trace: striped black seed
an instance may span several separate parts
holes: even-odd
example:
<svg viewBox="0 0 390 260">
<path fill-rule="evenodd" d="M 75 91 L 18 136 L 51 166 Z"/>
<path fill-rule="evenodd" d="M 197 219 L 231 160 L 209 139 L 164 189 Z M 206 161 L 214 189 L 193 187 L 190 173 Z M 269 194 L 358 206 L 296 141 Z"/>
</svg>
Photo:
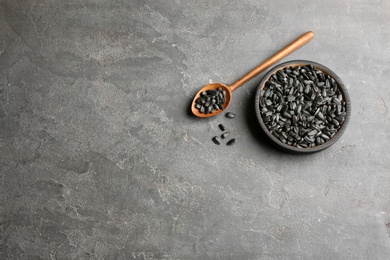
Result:
<svg viewBox="0 0 390 260">
<path fill-rule="evenodd" d="M 272 111 L 268 111 L 263 114 L 266 116 L 272 116 L 273 112 Z"/>
<path fill-rule="evenodd" d="M 286 77 L 281 76 L 283 75 L 277 74 L 278 80 L 281 82 L 283 82 L 287 80 Z"/>
<path fill-rule="evenodd" d="M 287 101 L 290 102 L 294 100 L 295 100 L 295 96 L 291 95 L 288 95 L 287 97 Z"/>
<path fill-rule="evenodd" d="M 307 94 L 309 94 L 311 89 L 310 86 L 311 85 L 305 85 L 305 89 L 304 93 Z"/>
<path fill-rule="evenodd" d="M 335 119 L 341 124 L 344 122 L 345 118 L 346 117 L 339 116 Z"/>
<path fill-rule="evenodd" d="M 332 122 L 333 125 L 337 127 L 338 125 L 339 127 L 339 122 L 335 119 L 333 119 Z"/>
<path fill-rule="evenodd" d="M 230 140 L 225 144 L 229 146 L 234 144 L 235 142 L 235 138 L 234 138 Z"/>
<path fill-rule="evenodd" d="M 315 116 L 320 112 L 320 108 L 317 108 L 314 113 L 314 117 Z"/>
<path fill-rule="evenodd" d="M 323 88 L 322 91 L 322 97 L 327 97 L 327 93 L 325 88 Z"/>
<path fill-rule="evenodd" d="M 329 136 L 325 134 L 321 134 L 321 137 L 326 141 L 330 139 L 330 137 Z"/>
<path fill-rule="evenodd" d="M 333 103 L 337 105 L 341 105 L 341 103 L 339 99 L 335 97 L 332 98 Z"/>
<path fill-rule="evenodd" d="M 295 114 L 292 118 L 293 122 L 293 124 L 297 124 L 298 120 L 298 118 Z"/>
<path fill-rule="evenodd" d="M 220 142 L 219 137 L 215 136 L 212 138 L 212 140 L 215 144 L 220 145 Z"/>
<path fill-rule="evenodd" d="M 225 131 L 226 129 L 226 128 L 223 124 L 219 124 L 218 127 L 219 127 L 221 131 Z"/>
<path fill-rule="evenodd" d="M 298 89 L 298 92 L 301 93 L 303 92 L 303 85 L 301 84 L 297 81 L 298 83 L 298 87 L 297 85 Z"/>
<path fill-rule="evenodd" d="M 321 119 L 321 120 L 325 120 L 325 118 L 322 112 L 318 112 L 317 117 Z"/>
<path fill-rule="evenodd" d="M 299 114 L 300 114 L 300 113 L 302 109 L 302 104 L 299 104 L 296 110 L 296 113 Z"/>
<path fill-rule="evenodd" d="M 290 118 L 292 118 L 291 114 L 290 114 L 287 112 L 283 112 L 282 115 L 286 118 L 292 119 Z M 271 113 L 272 113 L 272 112 L 271 111 Z"/>
<path fill-rule="evenodd" d="M 222 134 L 221 137 L 223 139 L 225 139 L 230 133 L 231 132 L 226 132 Z"/>
<path fill-rule="evenodd" d="M 228 112 L 228 114 L 227 112 L 225 116 L 229 118 L 235 118 L 236 116 L 234 113 L 230 112 Z"/>
<path fill-rule="evenodd" d="M 278 122 L 279 122 L 280 118 L 280 114 L 278 113 L 276 113 L 275 116 L 275 121 Z"/>
<path fill-rule="evenodd" d="M 316 135 L 318 131 L 317 130 L 313 130 L 309 132 L 308 133 L 307 135 L 311 137 Z"/>
</svg>

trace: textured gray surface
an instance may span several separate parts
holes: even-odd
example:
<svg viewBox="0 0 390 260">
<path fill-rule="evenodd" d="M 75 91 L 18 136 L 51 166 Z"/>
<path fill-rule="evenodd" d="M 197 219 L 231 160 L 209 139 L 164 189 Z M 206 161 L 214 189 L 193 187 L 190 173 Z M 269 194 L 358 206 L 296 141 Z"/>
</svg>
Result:
<svg viewBox="0 0 390 260">
<path fill-rule="evenodd" d="M 390 152 L 390 119 L 390 66 L 390 1 L 331 1 L 218 1 L 32 0 L 0 0 L 0 259 L 390 259 Z M 308 30 L 316 31 L 313 41 L 284 60 L 307 59 L 322 63 L 336 72 L 348 87 L 352 101 L 352 117 L 349 128 L 339 142 L 327 150 L 309 156 L 295 156 L 282 153 L 270 147 L 259 132 L 253 109 L 253 97 L 260 75 L 236 91 L 230 109 L 239 116 L 235 119 L 224 118 L 196 119 L 188 114 L 190 101 L 199 88 L 211 81 L 231 83 L 289 42 Z M 224 123 L 238 142 L 233 147 L 217 146 L 210 141 L 219 132 L 218 123 Z"/>
</svg>

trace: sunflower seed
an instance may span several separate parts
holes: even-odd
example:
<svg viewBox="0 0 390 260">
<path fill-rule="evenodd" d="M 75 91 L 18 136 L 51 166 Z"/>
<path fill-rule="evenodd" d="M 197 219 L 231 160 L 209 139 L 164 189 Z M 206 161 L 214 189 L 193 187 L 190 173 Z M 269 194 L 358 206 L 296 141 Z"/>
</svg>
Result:
<svg viewBox="0 0 390 260">
<path fill-rule="evenodd" d="M 298 118 L 295 114 L 292 118 L 294 126 L 296 123 L 297 125 L 298 119 Z"/>
<path fill-rule="evenodd" d="M 326 141 L 330 139 L 331 138 L 327 135 L 323 133 L 322 135 L 321 133 L 321 137 L 325 140 L 326 140 Z"/>
<path fill-rule="evenodd" d="M 292 118 L 291 114 L 290 114 L 287 112 L 283 112 L 282 115 L 286 118 L 290 118 L 288 119 Z"/>
<path fill-rule="evenodd" d="M 280 112 L 282 110 L 283 106 L 282 102 L 276 109 L 277 112 Z"/>
<path fill-rule="evenodd" d="M 234 138 L 230 140 L 225 144 L 229 146 L 234 144 L 235 142 L 235 138 Z"/>
<path fill-rule="evenodd" d="M 226 132 L 222 134 L 221 137 L 223 139 L 225 139 L 230 133 L 231 132 Z"/>
<path fill-rule="evenodd" d="M 332 120 L 332 124 L 337 127 L 338 125 L 339 127 L 339 122 L 337 120 L 333 119 Z"/>
<path fill-rule="evenodd" d="M 226 115 L 226 117 L 230 118 L 234 118 L 237 116 L 235 114 L 231 112 L 227 112 Z"/>
<path fill-rule="evenodd" d="M 317 117 L 318 115 L 318 118 L 322 119 L 320 120 L 325 120 L 325 118 L 322 112 L 318 112 Z"/>
<path fill-rule="evenodd" d="M 273 112 L 271 111 L 267 111 L 266 113 L 265 111 L 265 116 L 272 116 Z"/>
<path fill-rule="evenodd" d="M 219 137 L 215 136 L 212 138 L 212 140 L 215 144 L 220 145 Z"/>
<path fill-rule="evenodd" d="M 290 95 L 287 96 L 287 101 L 290 102 L 294 100 L 295 100 L 295 96 L 294 96 L 290 94 Z"/>
<path fill-rule="evenodd" d="M 339 99 L 335 97 L 332 98 L 333 103 L 337 105 L 341 105 L 341 103 Z"/>
<path fill-rule="evenodd" d="M 220 124 L 218 125 L 221 131 L 225 131 L 226 129 L 226 127 L 222 124 Z"/>
</svg>

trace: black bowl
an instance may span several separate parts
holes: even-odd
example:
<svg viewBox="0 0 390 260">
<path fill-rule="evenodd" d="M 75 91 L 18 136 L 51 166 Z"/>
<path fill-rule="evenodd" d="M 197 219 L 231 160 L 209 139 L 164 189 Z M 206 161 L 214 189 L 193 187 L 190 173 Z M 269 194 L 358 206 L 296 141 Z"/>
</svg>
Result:
<svg viewBox="0 0 390 260">
<path fill-rule="evenodd" d="M 283 151 L 291 153 L 300 154 L 312 153 L 320 151 L 325 149 L 329 147 L 338 141 L 345 131 L 347 127 L 351 114 L 351 104 L 350 97 L 346 88 L 344 84 L 341 80 L 333 71 L 326 67 L 318 63 L 310 61 L 302 60 L 293 60 L 278 65 L 272 68 L 262 79 L 259 85 L 256 93 L 255 102 L 255 109 L 258 121 L 262 130 L 271 142 L 275 146 Z M 331 76 L 337 83 L 339 90 L 343 97 L 343 100 L 346 102 L 345 107 L 345 111 L 346 113 L 344 121 L 341 126 L 334 135 L 327 141 L 319 145 L 312 147 L 303 148 L 294 146 L 284 143 L 270 132 L 266 126 L 261 115 L 260 106 L 261 90 L 265 88 L 266 83 L 270 78 L 274 74 L 286 67 L 304 66 L 305 65 L 312 65 L 316 69 L 321 70 L 323 74 Z"/>
</svg>

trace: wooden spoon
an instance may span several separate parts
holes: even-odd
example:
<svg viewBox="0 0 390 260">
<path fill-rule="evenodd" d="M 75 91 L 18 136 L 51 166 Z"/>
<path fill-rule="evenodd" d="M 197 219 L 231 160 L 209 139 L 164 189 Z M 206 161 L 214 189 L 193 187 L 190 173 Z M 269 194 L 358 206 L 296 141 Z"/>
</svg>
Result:
<svg viewBox="0 0 390 260">
<path fill-rule="evenodd" d="M 192 112 L 195 116 L 202 117 L 210 117 L 215 116 L 223 112 L 229 105 L 231 101 L 232 97 L 232 92 L 245 83 L 260 73 L 264 70 L 290 54 L 304 45 L 310 41 L 314 38 L 314 32 L 308 31 L 273 56 L 241 78 L 230 86 L 220 83 L 215 83 L 209 84 L 202 88 L 196 95 L 192 102 L 191 107 Z M 223 105 L 223 109 L 214 111 L 214 112 L 206 114 L 201 113 L 196 107 L 196 101 L 200 96 L 202 92 L 210 90 L 216 90 L 220 88 L 226 92 L 226 100 Z"/>
</svg>

